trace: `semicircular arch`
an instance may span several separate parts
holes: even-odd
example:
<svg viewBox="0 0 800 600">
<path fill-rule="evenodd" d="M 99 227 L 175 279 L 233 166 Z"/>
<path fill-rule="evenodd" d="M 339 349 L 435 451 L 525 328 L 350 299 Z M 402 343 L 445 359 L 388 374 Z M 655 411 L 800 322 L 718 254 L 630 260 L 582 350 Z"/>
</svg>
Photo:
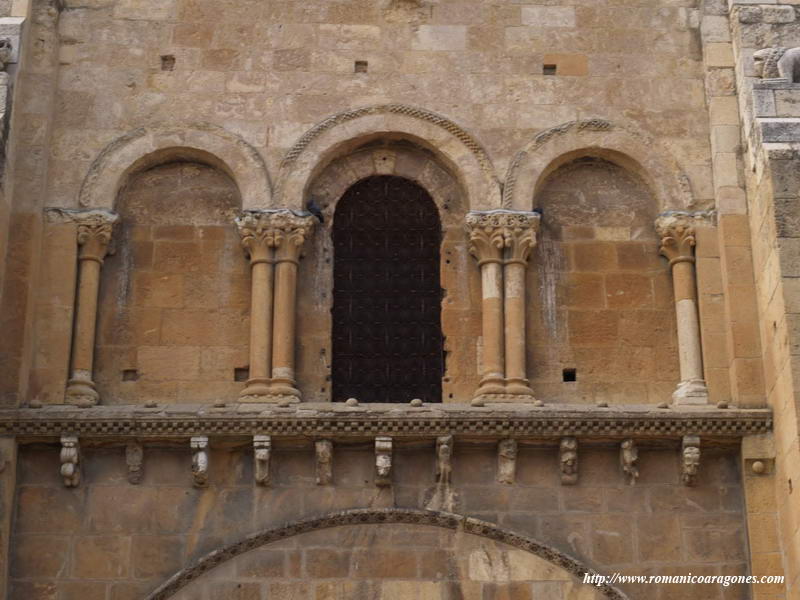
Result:
<svg viewBox="0 0 800 600">
<path fill-rule="evenodd" d="M 103 149 L 93 162 L 83 181 L 79 195 L 79 207 L 113 209 L 118 194 L 133 174 L 171 160 L 192 160 L 210 165 L 223 171 L 231 177 L 238 187 L 244 209 L 263 209 L 271 206 L 271 183 L 265 163 L 257 150 L 239 136 L 219 126 L 207 124 L 148 126 L 131 131 L 114 140 Z"/>
<path fill-rule="evenodd" d="M 602 158 L 618 165 L 638 175 L 649 187 L 657 200 L 659 212 L 670 210 L 685 210 L 691 208 L 694 202 L 689 180 L 675 157 L 655 139 L 640 130 L 602 119 L 588 119 L 567 122 L 540 132 L 521 150 L 515 155 L 507 170 L 503 194 L 503 207 L 518 210 L 530 210 L 535 196 L 548 175 L 560 167 L 576 159 L 588 156 Z"/>
<path fill-rule="evenodd" d="M 176 573 L 148 596 L 145 600 L 167 600 L 182 589 L 213 569 L 249 551 L 302 534 L 334 527 L 391 524 L 426 525 L 453 531 L 471 534 L 501 543 L 532 554 L 582 580 L 586 574 L 597 575 L 594 571 L 576 559 L 552 547 L 540 543 L 531 538 L 502 528 L 492 523 L 457 514 L 440 511 L 393 508 L 395 509 L 353 509 L 298 521 L 256 533 L 238 541 L 213 551 L 186 568 Z M 611 600 L 628 600 L 628 596 L 613 585 L 605 583 L 595 588 L 602 596 Z"/>
<path fill-rule="evenodd" d="M 302 209 L 311 183 L 317 174 L 324 170 L 330 163 L 364 145 L 379 139 L 392 141 L 405 140 L 432 152 L 451 171 L 465 191 L 467 197 L 465 204 L 472 209 L 484 209 L 499 208 L 501 199 L 500 186 L 490 158 L 475 138 L 450 119 L 426 109 L 400 104 L 386 104 L 366 107 L 345 111 L 328 117 L 306 132 L 285 155 L 279 171 L 274 198 L 275 206 Z"/>
</svg>

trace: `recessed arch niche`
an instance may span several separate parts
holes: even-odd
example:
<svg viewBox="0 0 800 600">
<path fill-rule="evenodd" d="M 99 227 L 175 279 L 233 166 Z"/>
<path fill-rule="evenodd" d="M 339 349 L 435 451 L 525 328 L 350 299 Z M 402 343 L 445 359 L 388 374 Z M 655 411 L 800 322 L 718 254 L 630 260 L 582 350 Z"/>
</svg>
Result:
<svg viewBox="0 0 800 600">
<path fill-rule="evenodd" d="M 653 224 L 660 206 L 648 183 L 633 168 L 631 159 L 618 153 L 589 148 L 559 157 L 544 170 L 536 188 L 533 205 L 543 211 L 539 239 L 528 274 L 531 297 L 528 306 L 528 344 L 532 386 L 540 396 L 560 402 L 657 403 L 668 401 L 679 378 L 674 308 L 668 263 L 659 256 L 659 244 Z"/>
<path fill-rule="evenodd" d="M 105 404 L 139 404 L 147 402 L 208 402 L 238 394 L 242 384 L 236 378 L 237 369 L 246 373 L 248 359 L 249 283 L 247 268 L 233 220 L 241 207 L 241 193 L 231 174 L 215 156 L 192 149 L 164 149 L 139 161 L 119 192 L 114 206 L 122 219 L 114 241 L 117 253 L 104 262 L 99 302 L 95 378 Z"/>
<path fill-rule="evenodd" d="M 348 145 L 348 152 L 329 161 L 308 187 L 305 205 L 318 212 L 323 221 L 318 226 L 321 231 L 309 243 L 300 276 L 298 291 L 298 382 L 306 401 L 330 401 L 332 397 L 331 381 L 332 349 L 333 268 L 335 259 L 332 230 L 338 203 L 351 186 L 370 177 L 391 176 L 404 179 L 422 188 L 429 195 L 438 215 L 441 231 L 439 274 L 442 291 L 440 305 L 444 369 L 441 398 L 445 402 L 467 402 L 477 385 L 477 356 L 476 341 L 480 335 L 480 282 L 468 251 L 463 228 L 467 202 L 464 190 L 450 168 L 440 162 L 433 153 L 409 140 L 392 135 L 366 139 L 361 145 Z"/>
</svg>

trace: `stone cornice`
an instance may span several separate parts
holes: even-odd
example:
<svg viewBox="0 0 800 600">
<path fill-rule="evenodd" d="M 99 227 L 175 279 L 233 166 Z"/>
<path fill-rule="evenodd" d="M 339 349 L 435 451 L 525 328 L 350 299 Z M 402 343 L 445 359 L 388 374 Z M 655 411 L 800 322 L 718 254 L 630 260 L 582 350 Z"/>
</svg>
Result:
<svg viewBox="0 0 800 600">
<path fill-rule="evenodd" d="M 263 404 L 244 404 L 221 408 L 204 405 L 180 405 L 157 408 L 138 406 L 100 406 L 84 409 L 67 406 L 51 406 L 35 409 L 0 410 L 0 435 L 12 435 L 24 439 L 54 438 L 67 433 L 90 439 L 184 440 L 192 436 L 203 435 L 220 438 L 232 438 L 257 435 L 292 438 L 370 439 L 376 436 L 391 436 L 397 440 L 427 438 L 450 434 L 463 437 L 494 439 L 509 437 L 533 441 L 555 440 L 565 436 L 604 439 L 676 440 L 685 435 L 697 435 L 708 439 L 735 440 L 747 435 L 764 433 L 772 430 L 772 412 L 767 409 L 719 409 L 705 406 L 662 409 L 650 406 L 625 406 L 602 408 L 573 405 L 533 407 L 529 405 L 508 405 L 489 407 L 471 407 L 463 405 L 425 405 L 421 407 L 390 405 L 348 406 L 344 404 L 301 403 L 287 407 Z"/>
</svg>

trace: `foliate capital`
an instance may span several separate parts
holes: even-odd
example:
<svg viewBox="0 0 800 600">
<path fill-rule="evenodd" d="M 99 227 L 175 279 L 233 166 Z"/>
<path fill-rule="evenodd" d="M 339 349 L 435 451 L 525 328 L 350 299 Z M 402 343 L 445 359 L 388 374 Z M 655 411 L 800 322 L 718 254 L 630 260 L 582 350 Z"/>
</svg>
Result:
<svg viewBox="0 0 800 600">
<path fill-rule="evenodd" d="M 695 234 L 696 227 L 709 225 L 713 223 L 713 211 L 688 212 L 680 211 L 670 211 L 661 214 L 656 218 L 655 227 L 657 233 L 661 239 L 660 253 L 669 259 L 671 263 L 689 260 L 693 260 L 693 249 L 696 243 Z"/>
<path fill-rule="evenodd" d="M 300 213 L 286 209 L 276 209 L 259 211 L 243 211 L 235 220 L 241 239 L 242 246 L 253 261 L 264 257 L 271 248 L 284 249 L 289 256 L 295 258 L 306 239 L 314 229 L 314 217 L 307 213 Z"/>
<path fill-rule="evenodd" d="M 114 226 L 120 222 L 119 214 L 109 211 L 96 209 L 92 210 L 47 209 L 46 214 L 48 221 L 52 222 L 73 223 L 77 224 L 77 242 L 80 247 L 80 258 L 95 260 L 101 262 L 109 251 L 109 246 L 112 238 Z"/>
<path fill-rule="evenodd" d="M 540 223 L 540 214 L 535 212 L 503 210 L 473 211 L 467 214 L 465 224 L 470 240 L 470 251 L 480 262 L 491 261 L 499 261 L 505 257 L 509 262 L 526 262 L 533 248 L 536 244 L 536 236 Z"/>
</svg>

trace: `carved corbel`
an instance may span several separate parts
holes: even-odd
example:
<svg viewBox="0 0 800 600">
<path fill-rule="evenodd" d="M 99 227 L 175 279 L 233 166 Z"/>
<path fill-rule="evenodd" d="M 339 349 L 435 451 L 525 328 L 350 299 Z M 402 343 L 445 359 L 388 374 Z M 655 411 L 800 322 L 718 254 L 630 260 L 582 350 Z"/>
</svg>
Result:
<svg viewBox="0 0 800 600">
<path fill-rule="evenodd" d="M 265 486 L 270 484 L 271 439 L 270 435 L 257 435 L 253 438 L 255 473 L 256 484 Z"/>
<path fill-rule="evenodd" d="M 635 441 L 631 439 L 627 439 L 622 442 L 620 448 L 620 461 L 622 470 L 627 479 L 629 485 L 634 485 L 639 476 L 639 472 L 637 464 L 638 460 L 638 449 L 636 446 Z"/>
<path fill-rule="evenodd" d="M 332 481 L 333 442 L 329 440 L 318 440 L 315 442 L 316 462 L 316 481 L 317 485 L 330 485 Z"/>
<path fill-rule="evenodd" d="M 561 479 L 562 485 L 573 485 L 577 483 L 578 479 L 578 442 L 576 438 L 572 437 L 566 437 L 561 439 L 559 449 L 559 465 L 561 473 Z"/>
<path fill-rule="evenodd" d="M 208 468 L 209 464 L 208 449 L 208 436 L 196 436 L 191 438 L 190 443 L 193 455 L 192 460 L 192 474 L 195 487 L 203 487 L 207 485 L 208 479 Z"/>
<path fill-rule="evenodd" d="M 684 436 L 682 442 L 682 481 L 684 485 L 692 487 L 696 486 L 700 463 L 700 440 L 699 436 Z"/>
<path fill-rule="evenodd" d="M 377 486 L 390 486 L 392 477 L 392 456 L 393 446 L 391 437 L 380 436 L 375 438 L 376 470 L 375 481 Z"/>
<path fill-rule="evenodd" d="M 137 442 L 134 442 L 127 444 L 125 453 L 128 472 L 127 479 L 132 484 L 138 484 L 141 482 L 143 475 L 143 448 L 141 444 Z"/>
<path fill-rule="evenodd" d="M 436 446 L 436 482 L 443 485 L 448 485 L 451 483 L 452 469 L 452 465 L 451 461 L 453 449 L 453 435 L 438 436 Z"/>
<path fill-rule="evenodd" d="M 64 483 L 65 487 L 77 487 L 81 480 L 79 441 L 77 436 L 73 435 L 61 435 L 61 444 L 60 459 L 61 465 L 60 470 Z"/>
<path fill-rule="evenodd" d="M 499 483 L 510 484 L 515 484 L 516 466 L 516 460 L 518 449 L 517 441 L 513 439 L 503 439 L 498 444 L 498 464 L 497 479 Z"/>
</svg>

